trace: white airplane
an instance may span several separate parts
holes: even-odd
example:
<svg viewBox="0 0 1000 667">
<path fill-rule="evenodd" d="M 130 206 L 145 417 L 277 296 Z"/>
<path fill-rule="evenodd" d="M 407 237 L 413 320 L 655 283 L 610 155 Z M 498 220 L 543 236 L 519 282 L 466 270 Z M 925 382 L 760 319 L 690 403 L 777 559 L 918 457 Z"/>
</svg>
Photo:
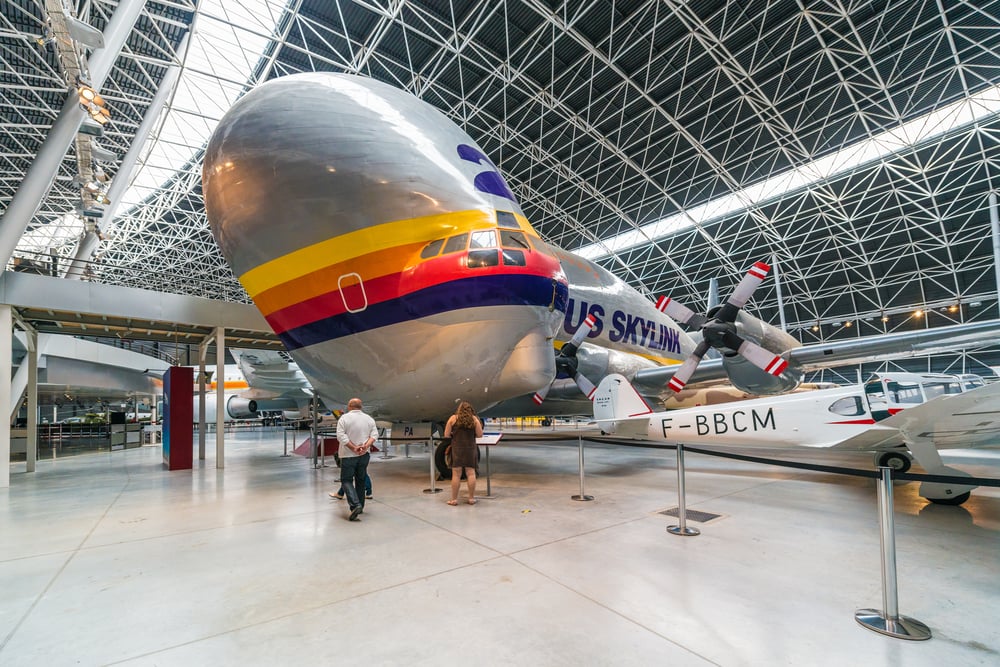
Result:
<svg viewBox="0 0 1000 667">
<path fill-rule="evenodd" d="M 929 374 L 885 373 L 864 384 L 718 405 L 655 412 L 624 376 L 613 374 L 601 380 L 594 397 L 594 415 L 603 433 L 624 438 L 662 441 L 702 447 L 807 448 L 874 451 L 877 465 L 887 465 L 903 473 L 910 468 L 910 455 L 930 474 L 969 477 L 968 473 L 943 465 L 938 448 L 968 448 L 1000 445 L 1000 382 L 987 385 L 978 377 Z M 974 486 L 951 483 L 921 482 L 919 494 L 935 503 L 960 504 L 967 500 Z"/>
<path fill-rule="evenodd" d="M 357 395 L 376 419 L 398 422 L 444 422 L 459 397 L 469 400 L 483 416 L 589 415 L 593 383 L 614 372 L 628 377 L 644 394 L 658 401 L 672 394 L 667 382 L 725 381 L 750 394 L 774 394 L 796 389 L 804 371 L 880 358 L 916 355 L 996 341 L 1000 320 L 804 347 L 788 334 L 740 310 L 750 292 L 742 288 L 711 317 L 674 317 L 676 306 L 655 303 L 601 266 L 541 240 L 497 168 L 467 134 L 437 110 L 401 89 L 364 77 L 326 72 L 283 76 L 251 90 L 222 118 L 206 150 L 202 186 L 212 232 L 229 265 L 325 405 L 338 408 Z M 704 354 L 710 346 L 722 353 L 695 368 L 680 361 Z M 768 267 L 756 264 L 750 273 L 758 283 Z M 699 330 L 690 335 L 679 327 L 678 320 Z"/>
</svg>

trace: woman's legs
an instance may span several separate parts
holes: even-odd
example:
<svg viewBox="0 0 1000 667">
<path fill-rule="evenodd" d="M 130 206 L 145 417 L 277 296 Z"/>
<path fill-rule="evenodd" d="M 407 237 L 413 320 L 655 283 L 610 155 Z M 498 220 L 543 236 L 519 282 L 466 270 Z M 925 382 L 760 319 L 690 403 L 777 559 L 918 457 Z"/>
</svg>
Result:
<svg viewBox="0 0 1000 667">
<path fill-rule="evenodd" d="M 456 468 L 452 467 L 451 488 L 451 499 L 448 504 L 452 505 L 456 505 L 459 491 L 462 472 L 462 467 Z"/>
<path fill-rule="evenodd" d="M 465 467 L 468 489 L 468 500 L 469 504 L 475 504 L 476 469 L 473 467 Z"/>
</svg>

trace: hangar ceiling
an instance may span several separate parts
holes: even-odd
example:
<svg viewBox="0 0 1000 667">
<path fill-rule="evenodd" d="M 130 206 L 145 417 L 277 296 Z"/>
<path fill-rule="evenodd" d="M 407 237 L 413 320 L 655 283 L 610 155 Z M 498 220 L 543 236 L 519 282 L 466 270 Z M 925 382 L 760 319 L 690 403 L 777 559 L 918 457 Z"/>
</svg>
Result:
<svg viewBox="0 0 1000 667">
<path fill-rule="evenodd" d="M 200 190 L 200 154 L 213 125 L 238 95 L 264 80 L 301 71 L 326 70 L 366 74 L 411 91 L 459 123 L 497 163 L 540 235 L 566 248 L 584 252 L 651 296 L 665 293 L 701 308 L 713 277 L 724 295 L 753 260 L 774 258 L 779 271 L 756 294 L 757 313 L 806 342 L 998 316 L 989 202 L 1000 152 L 1000 0 L 764 1 L 603 0 L 564 2 L 530 0 L 233 2 L 176 0 L 147 3 L 101 92 L 113 114 L 98 142 L 115 159 L 87 161 L 85 142 L 73 144 L 14 255 L 64 267 L 91 219 L 81 215 L 80 173 L 96 164 L 116 179 L 131 177 L 117 171 L 170 64 L 183 65 L 181 79 L 158 120 L 87 275 L 91 280 L 241 301 L 247 300 L 209 233 Z M 86 52 L 60 37 L 60 0 L 0 0 L 0 110 L 0 204 L 7 208 L 79 73 L 86 75 Z M 91 0 L 65 3 L 67 12 L 103 30 L 118 3 Z M 190 49 L 177 52 L 193 23 Z"/>
</svg>

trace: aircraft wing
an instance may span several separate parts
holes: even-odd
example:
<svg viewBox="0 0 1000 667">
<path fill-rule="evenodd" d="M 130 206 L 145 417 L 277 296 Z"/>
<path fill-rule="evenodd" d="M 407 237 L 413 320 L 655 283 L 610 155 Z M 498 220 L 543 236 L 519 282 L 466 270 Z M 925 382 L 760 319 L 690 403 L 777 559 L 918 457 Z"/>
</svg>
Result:
<svg viewBox="0 0 1000 667">
<path fill-rule="evenodd" d="M 1000 337 L 1000 320 L 983 321 L 927 329 L 832 341 L 793 348 L 781 354 L 793 366 L 797 366 L 806 371 L 868 362 L 927 355 L 939 352 L 996 344 Z M 639 370 L 631 381 L 643 395 L 659 397 L 670 391 L 665 386 L 679 366 Z M 727 375 L 721 359 L 705 359 L 700 364 L 688 384 L 726 379 Z"/>
<path fill-rule="evenodd" d="M 268 393 L 278 396 L 287 396 L 302 402 L 307 402 L 312 394 L 312 389 L 307 379 L 295 363 L 290 361 L 279 352 L 266 350 L 249 350 L 230 348 L 232 354 L 251 389 L 261 395 Z"/>
</svg>

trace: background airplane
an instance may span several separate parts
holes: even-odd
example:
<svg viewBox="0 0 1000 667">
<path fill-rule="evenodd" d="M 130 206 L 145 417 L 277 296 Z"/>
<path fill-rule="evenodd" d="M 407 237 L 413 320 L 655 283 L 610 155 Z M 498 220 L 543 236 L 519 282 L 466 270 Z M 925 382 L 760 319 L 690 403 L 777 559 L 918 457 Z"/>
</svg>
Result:
<svg viewBox="0 0 1000 667">
<path fill-rule="evenodd" d="M 531 226 L 497 168 L 465 132 L 432 107 L 400 89 L 366 78 L 330 72 L 285 76 L 258 86 L 234 105 L 219 124 L 206 150 L 202 186 L 212 231 L 230 266 L 326 406 L 339 406 L 359 394 L 376 418 L 394 421 L 442 421 L 453 411 L 456 398 L 468 398 L 484 415 L 589 414 L 586 395 L 600 378 L 616 373 L 630 378 L 649 397 L 664 398 L 672 393 L 666 387 L 681 362 L 709 343 L 721 353 L 718 359 L 705 359 L 684 384 L 721 379 L 754 395 L 795 389 L 805 370 L 851 363 L 874 356 L 925 354 L 932 345 L 957 347 L 997 337 L 998 322 L 805 347 L 782 331 L 738 309 L 725 311 L 726 336 L 689 335 L 653 302 L 602 267 L 543 241 Z M 580 329 L 589 314 L 594 328 Z M 580 344 L 566 344 L 580 331 Z"/>
<path fill-rule="evenodd" d="M 710 406 L 655 412 L 623 375 L 608 375 L 598 386 L 594 399 L 594 416 L 604 433 L 625 438 L 662 441 L 704 447 L 810 448 L 873 451 L 878 465 L 888 465 L 902 472 L 909 469 L 911 454 L 929 474 L 968 477 L 968 473 L 943 465 L 937 448 L 968 448 L 1000 445 L 1000 383 L 985 385 L 980 378 L 931 374 L 891 373 L 875 377 L 866 384 Z M 936 503 L 959 504 L 967 500 L 974 485 L 921 482 L 920 495 Z"/>
</svg>

